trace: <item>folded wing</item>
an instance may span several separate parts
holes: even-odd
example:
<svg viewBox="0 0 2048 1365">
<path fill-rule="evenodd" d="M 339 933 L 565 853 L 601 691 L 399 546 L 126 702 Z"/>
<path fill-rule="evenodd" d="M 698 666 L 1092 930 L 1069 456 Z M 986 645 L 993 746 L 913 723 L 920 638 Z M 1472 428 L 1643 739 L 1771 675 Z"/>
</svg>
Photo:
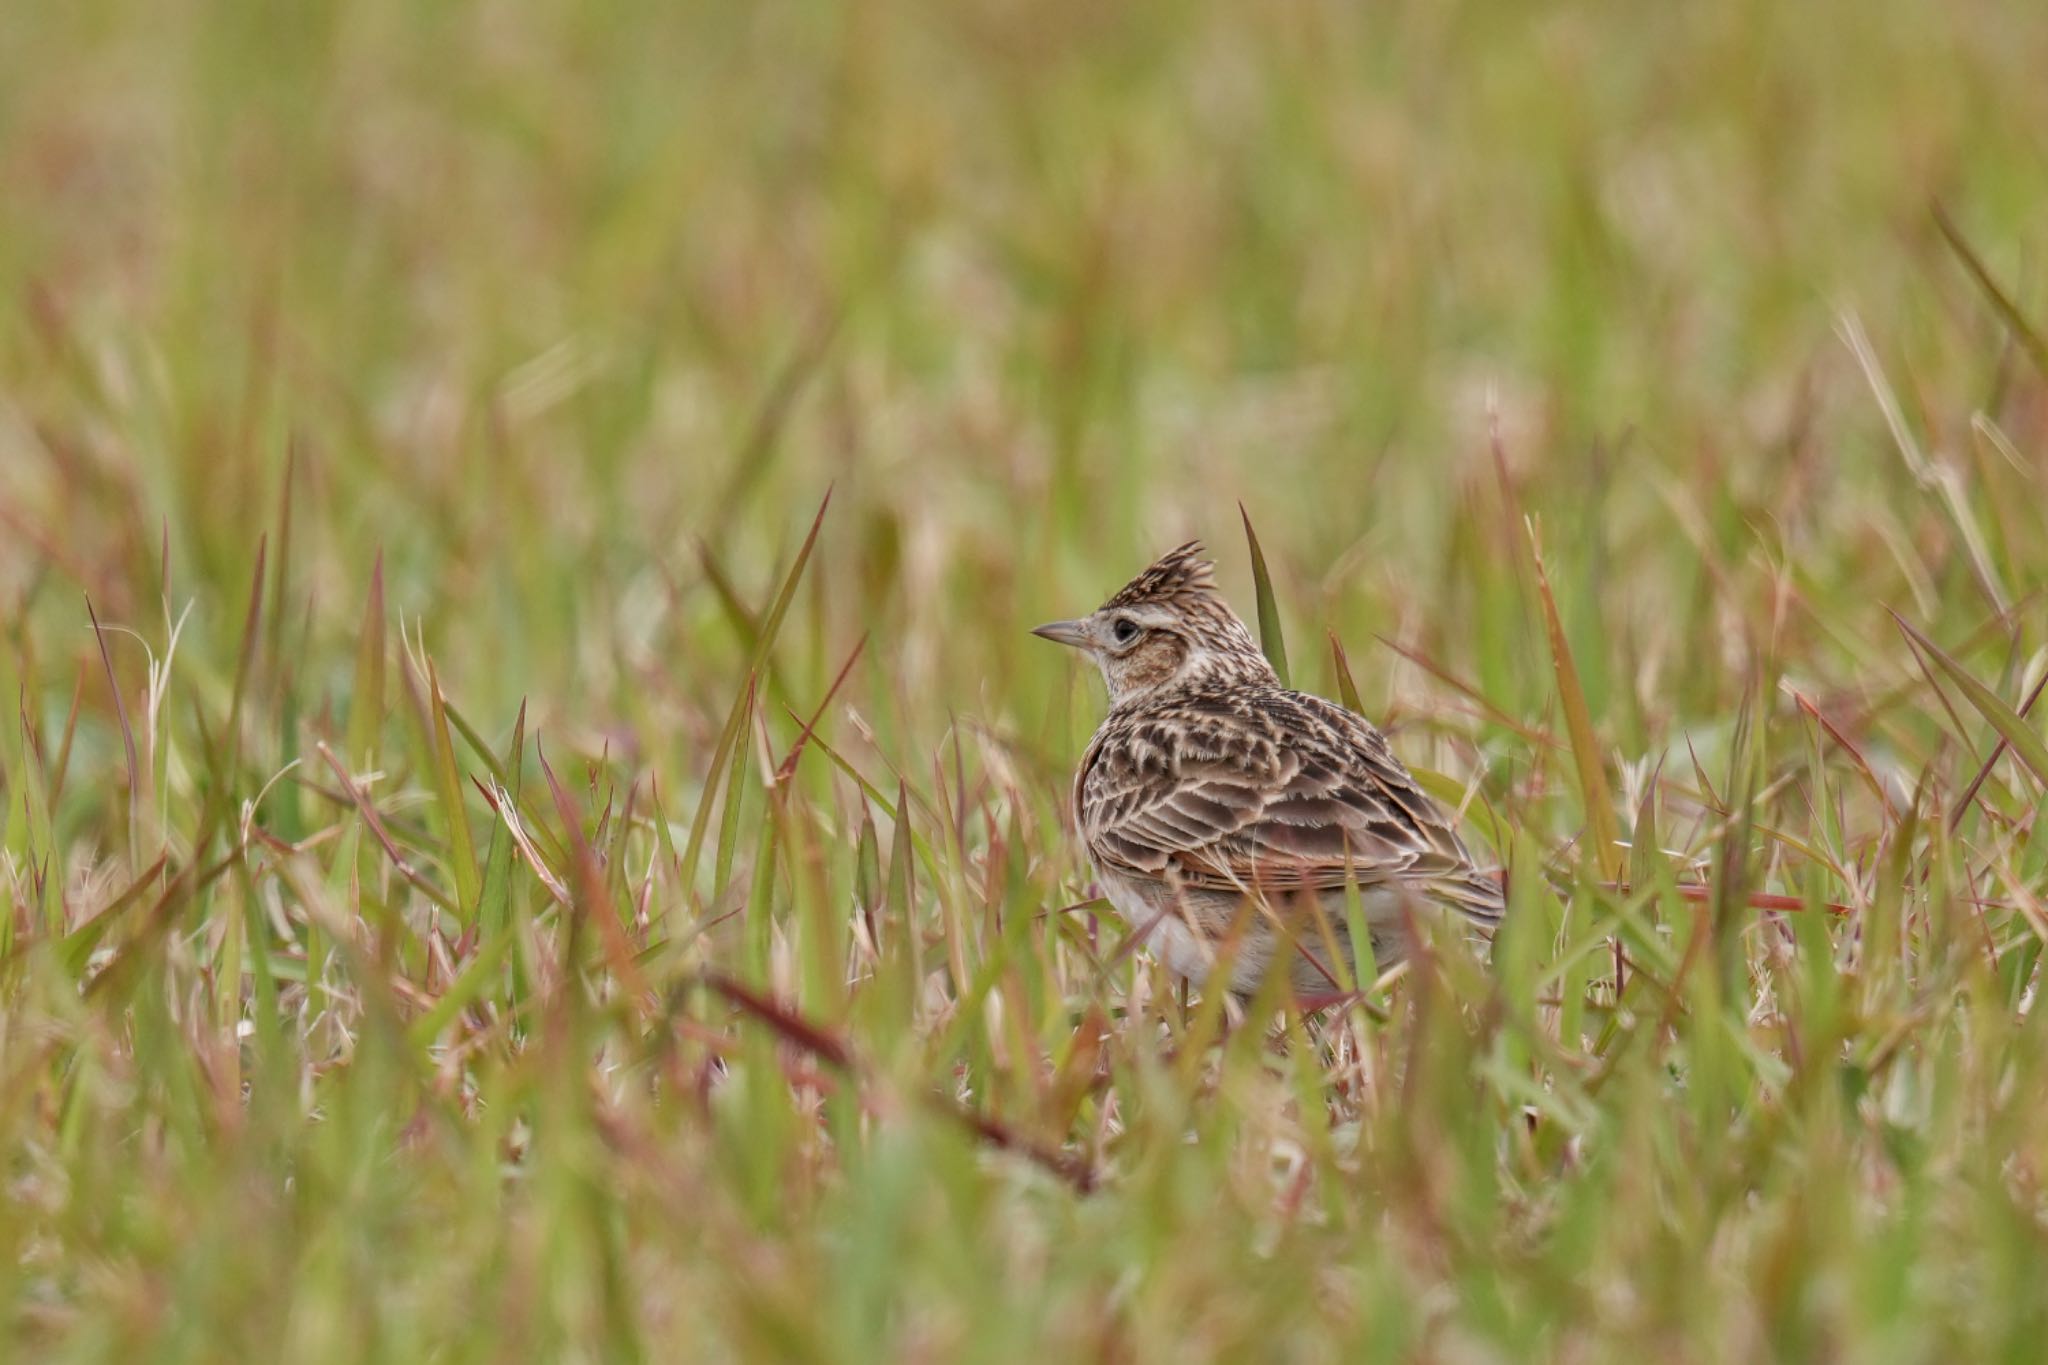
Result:
<svg viewBox="0 0 2048 1365">
<path fill-rule="evenodd" d="M 1499 887 L 1492 877 L 1477 870 L 1441 808 L 1419 789 L 1374 727 L 1346 710 L 1305 694 L 1274 693 L 1252 701 L 1193 702 L 1182 712 L 1107 734 L 1080 774 L 1076 800 L 1084 833 L 1095 856 L 1120 870 L 1203 890 L 1257 889 L 1274 896 L 1341 889 L 1349 879 L 1363 887 L 1401 883 L 1489 924 L 1502 913 Z"/>
</svg>

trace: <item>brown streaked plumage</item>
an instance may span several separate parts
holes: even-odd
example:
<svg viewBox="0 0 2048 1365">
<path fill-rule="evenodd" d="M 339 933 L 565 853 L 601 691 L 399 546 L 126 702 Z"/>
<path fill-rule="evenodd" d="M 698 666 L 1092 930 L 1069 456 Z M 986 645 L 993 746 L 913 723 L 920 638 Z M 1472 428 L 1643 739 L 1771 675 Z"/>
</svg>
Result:
<svg viewBox="0 0 2048 1365">
<path fill-rule="evenodd" d="M 1346 882 L 1358 885 L 1376 960 L 1382 967 L 1406 954 L 1411 911 L 1447 907 L 1488 932 L 1503 914 L 1499 882 L 1476 867 L 1443 809 L 1419 789 L 1375 726 L 1335 703 L 1284 688 L 1243 624 L 1216 592 L 1212 567 L 1193 541 L 1161 557 L 1086 618 L 1043 625 L 1034 633 L 1087 651 L 1103 672 L 1111 707 L 1082 760 L 1073 789 L 1077 821 L 1108 898 L 1173 970 L 1201 982 L 1223 952 L 1234 952 L 1231 988 L 1247 994 L 1278 966 L 1302 996 L 1327 996 L 1338 988 L 1328 948 L 1347 953 Z"/>
</svg>

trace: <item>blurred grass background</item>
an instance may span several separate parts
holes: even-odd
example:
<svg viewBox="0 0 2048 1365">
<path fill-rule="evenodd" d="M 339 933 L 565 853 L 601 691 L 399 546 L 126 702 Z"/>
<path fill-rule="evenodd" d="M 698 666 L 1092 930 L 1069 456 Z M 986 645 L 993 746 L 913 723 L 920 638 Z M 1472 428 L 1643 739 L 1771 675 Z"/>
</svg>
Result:
<svg viewBox="0 0 2048 1365">
<path fill-rule="evenodd" d="M 2044 1044 L 2032 1005 L 2043 933 L 2042 740 L 2017 714 L 2042 678 L 2048 460 L 2048 9 L 2020 3 L 1644 6 L 784 3 L 714 5 L 75 0 L 0 12 L 0 695 L 17 706 L 0 742 L 1 1315 L 31 1358 L 2035 1359 L 2048 1320 Z M 1366 708 L 1467 812 L 1472 843 L 1519 867 L 1516 927 L 1488 970 L 1447 955 L 1320 1024 L 1262 1013 L 1218 1043 L 1218 1008 L 1124 946 L 1063 823 L 1066 778 L 1101 708 L 1094 681 L 1023 628 L 1091 606 L 1162 548 L 1202 535 L 1249 616 L 1241 500 L 1270 561 L 1298 684 L 1339 695 L 1338 639 Z"/>
</svg>

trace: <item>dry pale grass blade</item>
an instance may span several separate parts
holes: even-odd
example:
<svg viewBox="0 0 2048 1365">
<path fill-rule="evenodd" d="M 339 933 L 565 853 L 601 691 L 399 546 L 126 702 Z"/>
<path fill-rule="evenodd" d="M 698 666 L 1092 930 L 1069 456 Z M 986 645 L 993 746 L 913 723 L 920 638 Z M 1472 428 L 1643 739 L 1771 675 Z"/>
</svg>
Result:
<svg viewBox="0 0 2048 1365">
<path fill-rule="evenodd" d="M 1950 461 L 1922 450 L 1909 422 L 1901 398 L 1887 375 L 1860 317 L 1853 312 L 1844 315 L 1839 328 L 1863 372 L 1908 471 L 1920 487 L 1935 491 L 1968 551 L 1969 560 L 1991 606 L 2001 617 L 2009 611 L 2010 594 L 1992 558 L 1982 529 L 1971 506 L 1961 477 Z M 1925 601 L 1928 593 L 1923 585 L 1915 595 Z M 1909 558 L 1901 549 L 1901 562 Z"/>
</svg>

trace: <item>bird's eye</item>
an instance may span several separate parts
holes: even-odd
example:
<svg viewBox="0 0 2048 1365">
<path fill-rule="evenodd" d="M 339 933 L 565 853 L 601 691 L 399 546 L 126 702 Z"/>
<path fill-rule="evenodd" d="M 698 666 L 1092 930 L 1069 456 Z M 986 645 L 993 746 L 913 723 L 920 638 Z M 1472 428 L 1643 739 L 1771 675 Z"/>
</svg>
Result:
<svg viewBox="0 0 2048 1365">
<path fill-rule="evenodd" d="M 1120 618 L 1114 623 L 1112 631 L 1115 641 L 1119 643 L 1127 643 L 1134 639 L 1139 632 L 1139 628 L 1135 622 L 1129 618 Z"/>
</svg>

